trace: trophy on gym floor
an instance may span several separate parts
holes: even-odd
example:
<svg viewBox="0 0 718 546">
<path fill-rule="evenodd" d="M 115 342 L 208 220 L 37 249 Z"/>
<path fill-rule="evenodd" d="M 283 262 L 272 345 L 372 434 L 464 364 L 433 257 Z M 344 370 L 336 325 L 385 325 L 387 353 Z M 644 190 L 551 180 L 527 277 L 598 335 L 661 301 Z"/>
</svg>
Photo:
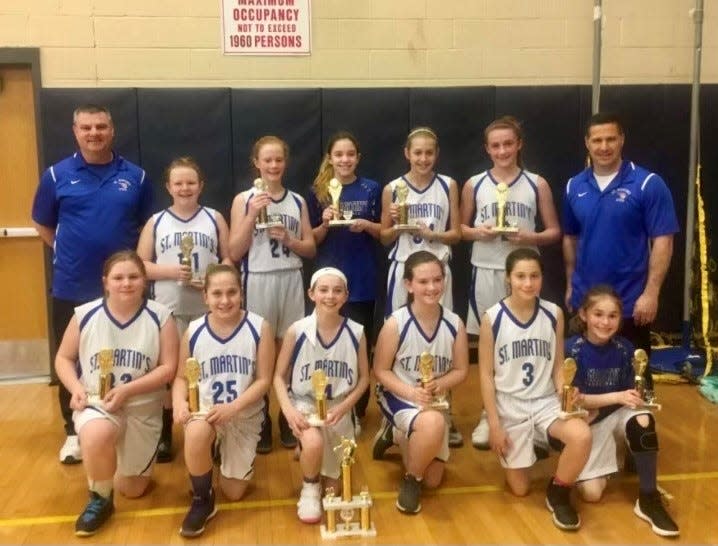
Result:
<svg viewBox="0 0 718 546">
<path fill-rule="evenodd" d="M 350 536 L 376 536 L 376 530 L 371 518 L 370 510 L 373 503 L 367 485 L 363 486 L 358 495 L 352 495 L 351 465 L 355 463 L 354 455 L 357 445 L 355 441 L 342 436 L 340 444 L 333 448 L 335 453 L 341 450 L 342 489 L 341 497 L 336 496 L 333 488 L 327 488 L 326 493 L 322 501 L 323 507 L 326 514 L 326 525 L 321 525 L 320 531 L 322 539 L 332 539 Z M 353 521 L 357 510 L 359 510 L 359 521 Z M 337 511 L 341 522 L 337 522 Z"/>
<path fill-rule="evenodd" d="M 497 210 L 496 225 L 492 227 L 492 231 L 504 233 L 513 233 L 518 232 L 518 227 L 510 225 L 506 219 L 506 205 L 508 194 L 508 185 L 503 182 L 499 182 L 496 186 Z"/>
<path fill-rule="evenodd" d="M 574 358 L 565 358 L 562 368 L 563 382 L 563 387 L 561 395 L 561 410 L 559 414 L 560 419 L 565 420 L 578 417 L 582 418 L 587 416 L 588 412 L 584 409 L 573 404 L 572 400 L 575 389 L 572 384 L 577 370 L 577 364 Z"/>
<path fill-rule="evenodd" d="M 197 416 L 202 415 L 199 392 L 200 366 L 199 361 L 195 358 L 189 357 L 185 363 L 185 377 L 188 383 L 188 403 L 190 414 Z"/>
<path fill-rule="evenodd" d="M 279 220 L 273 215 L 269 215 L 266 206 L 260 210 L 256 220 L 255 228 L 261 230 L 282 225 L 281 219 Z M 253 184 L 256 189 L 261 192 L 268 192 L 268 186 L 265 180 L 264 181 L 261 177 L 254 180 Z"/>
<path fill-rule="evenodd" d="M 104 398 L 112 387 L 112 370 L 114 362 L 114 351 L 111 349 L 101 349 L 98 353 L 97 357 L 99 372 L 99 379 L 97 392 L 88 395 L 88 404 L 96 406 L 101 406 Z"/>
<path fill-rule="evenodd" d="M 634 380 L 635 389 L 643 400 L 643 404 L 635 409 L 651 409 L 660 410 L 662 407 L 660 403 L 657 403 L 655 395 L 652 389 L 646 389 L 645 372 L 648 366 L 648 355 L 644 349 L 635 349 L 632 363 L 635 375 Z"/>
<path fill-rule="evenodd" d="M 400 178 L 395 185 L 396 202 L 398 207 L 398 221 L 395 225 L 394 228 L 399 231 L 419 231 L 420 229 L 419 225 L 409 223 L 409 208 L 406 202 L 409 191 L 406 181 Z"/>
<path fill-rule="evenodd" d="M 312 426 L 319 427 L 323 427 L 327 414 L 326 388 L 328 380 L 325 372 L 321 369 L 317 369 L 312 374 L 311 379 L 315 402 L 315 412 L 309 415 L 307 419 L 308 423 Z"/>
<path fill-rule="evenodd" d="M 423 387 L 433 379 L 433 372 L 434 358 L 429 352 L 422 352 L 419 358 L 419 366 L 420 380 Z M 431 409 L 444 410 L 449 410 L 449 404 L 444 394 L 441 394 L 434 397 L 434 398 L 430 405 Z"/>
<path fill-rule="evenodd" d="M 349 208 L 341 210 L 340 198 L 343 188 L 342 184 L 336 178 L 332 178 L 329 182 L 328 191 L 331 197 L 332 203 L 334 209 L 334 218 L 328 222 L 330 227 L 343 226 L 347 226 L 355 222 L 351 219 L 354 212 Z"/>
<path fill-rule="evenodd" d="M 192 235 L 189 233 L 184 233 L 181 238 L 180 243 L 181 256 L 180 261 L 180 265 L 187 267 L 192 271 L 192 251 L 194 247 L 194 241 Z M 178 281 L 179 285 L 189 285 L 193 277 L 191 277 L 189 282 Z"/>
</svg>

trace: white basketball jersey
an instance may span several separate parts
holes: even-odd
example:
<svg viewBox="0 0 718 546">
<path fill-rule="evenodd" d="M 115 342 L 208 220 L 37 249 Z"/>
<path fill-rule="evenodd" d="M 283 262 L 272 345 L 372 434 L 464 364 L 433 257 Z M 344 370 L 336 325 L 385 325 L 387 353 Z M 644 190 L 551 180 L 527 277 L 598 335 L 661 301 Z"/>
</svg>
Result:
<svg viewBox="0 0 718 546">
<path fill-rule="evenodd" d="M 449 179 L 446 175 L 438 174 L 424 190 L 417 190 L 405 177 L 401 177 L 407 185 L 409 191 L 407 198 L 409 223 L 422 222 L 435 231 L 443 232 L 447 230 L 450 222 Z M 448 262 L 451 255 L 450 245 L 435 241 L 429 242 L 410 232 L 402 232 L 396 240 L 389 253 L 389 258 L 394 261 L 405 262 L 410 255 L 419 250 L 427 250 L 436 256 L 444 263 Z M 396 185 L 398 178 L 389 183 L 393 195 L 392 200 L 396 203 Z"/>
<path fill-rule="evenodd" d="M 184 220 L 176 216 L 168 209 L 162 211 L 154 215 L 154 260 L 157 264 L 170 265 L 179 264 L 182 257 L 181 248 L 181 238 L 188 233 L 192 235 L 194 243 L 191 255 L 192 272 L 195 277 L 204 278 L 208 265 L 219 262 L 219 233 L 216 221 L 216 210 L 201 206 L 191 218 Z M 177 315 L 198 315 L 207 311 L 201 292 L 193 287 L 179 285 L 176 280 L 165 279 L 152 282 L 153 298 L 166 305 Z"/>
<path fill-rule="evenodd" d="M 242 272 L 267 272 L 292 269 L 300 269 L 302 265 L 301 258 L 278 241 L 270 238 L 267 230 L 260 230 L 254 229 L 253 240 L 247 253 L 242 260 Z M 301 213 L 303 198 L 291 190 L 285 190 L 284 196 L 267 206 L 267 213 L 270 218 L 274 215 L 278 215 L 287 230 L 297 238 L 301 238 Z M 245 203 L 245 213 L 248 209 L 249 202 L 257 192 L 254 187 L 242 193 Z"/>
<path fill-rule="evenodd" d="M 171 313 L 167 307 L 153 300 L 146 300 L 134 317 L 124 324 L 119 323 L 110 313 L 102 297 L 74 308 L 80 331 L 79 358 L 81 380 L 88 394 L 99 394 L 99 381 L 100 375 L 98 353 L 104 349 L 113 349 L 113 360 L 111 384 L 127 383 L 143 376 L 156 368 L 160 350 L 160 331 Z M 124 404 L 129 407 L 150 401 L 162 399 L 166 390 L 163 387 L 157 391 L 141 394 L 131 398 Z"/>
<path fill-rule="evenodd" d="M 535 313 L 527 323 L 522 324 L 510 311 L 503 300 L 488 309 L 487 314 L 491 324 L 494 338 L 494 379 L 496 391 L 520 397 L 524 399 L 543 397 L 555 392 L 555 387 L 552 376 L 556 349 L 556 329 L 558 313 L 558 305 L 542 299 L 537 299 Z"/>
<path fill-rule="evenodd" d="M 538 175 L 527 171 L 522 170 L 514 181 L 509 184 L 505 212 L 506 221 L 511 225 L 515 225 L 523 231 L 536 231 L 535 221 L 537 209 L 537 185 Z M 488 223 L 495 226 L 497 215 L 496 182 L 488 170 L 470 178 L 467 182 L 472 188 L 475 204 L 475 211 L 472 226 L 476 227 Z M 500 235 L 488 241 L 473 241 L 471 255 L 471 262 L 474 266 L 491 269 L 504 269 L 506 256 L 517 247 Z M 539 251 L 536 246 L 529 246 L 535 250 Z"/>
<path fill-rule="evenodd" d="M 311 377 L 314 370 L 323 369 L 327 378 L 327 387 L 326 392 L 328 400 L 340 400 L 355 388 L 358 378 L 358 357 L 360 342 L 363 332 L 363 326 L 347 317 L 333 340 L 322 340 L 317 333 L 316 317 L 314 313 L 292 324 L 296 335 L 296 340 L 290 360 L 290 379 L 289 390 L 293 398 L 313 402 L 315 398 L 313 393 Z"/>
<path fill-rule="evenodd" d="M 253 312 L 247 312 L 236 328 L 227 338 L 222 338 L 212 331 L 206 315 L 192 321 L 188 326 L 189 354 L 200 362 L 200 377 L 199 386 L 200 404 L 203 409 L 208 409 L 218 403 L 230 403 L 243 393 L 256 380 L 257 353 L 263 318 Z M 254 415 L 264 407 L 264 402 L 261 398 L 251 406 L 244 409 L 239 415 L 246 417 Z"/>
<path fill-rule="evenodd" d="M 419 364 L 421 353 L 427 352 L 434 357 L 433 372 L 434 377 L 438 378 L 450 371 L 453 366 L 453 348 L 456 336 L 461 322 L 459 316 L 442 306 L 442 313 L 434 332 L 424 332 L 411 311 L 410 307 L 406 305 L 391 313 L 397 322 L 399 334 L 399 345 L 395 356 L 392 371 L 405 383 L 415 386 L 420 380 Z"/>
</svg>

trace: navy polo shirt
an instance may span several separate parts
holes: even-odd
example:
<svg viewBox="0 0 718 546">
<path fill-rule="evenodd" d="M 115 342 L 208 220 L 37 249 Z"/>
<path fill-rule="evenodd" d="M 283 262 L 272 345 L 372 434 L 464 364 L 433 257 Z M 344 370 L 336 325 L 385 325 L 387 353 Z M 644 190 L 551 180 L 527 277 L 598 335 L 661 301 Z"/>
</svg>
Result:
<svg viewBox="0 0 718 546">
<path fill-rule="evenodd" d="M 152 188 L 144 170 L 114 153 L 111 163 L 100 165 L 88 164 L 79 152 L 47 168 L 42 175 L 32 208 L 32 219 L 39 224 L 55 229 L 52 290 L 53 297 L 74 301 L 88 301 L 102 295 L 102 266 L 107 257 L 119 250 L 136 248 L 140 230 L 151 214 L 153 205 Z"/>
<path fill-rule="evenodd" d="M 351 232 L 348 227 L 329 228 L 324 240 L 318 247 L 315 261 L 317 268 L 331 266 L 339 269 L 347 276 L 350 302 L 368 302 L 376 299 L 377 268 L 376 261 L 376 242 L 368 232 Z M 350 208 L 353 212 L 353 218 L 360 218 L 375 222 L 379 222 L 381 211 L 381 189 L 376 181 L 359 177 L 353 182 L 342 187 L 340 202 L 342 209 Z M 312 227 L 318 227 L 322 222 L 322 213 L 326 206 L 319 203 L 313 191 L 310 191 L 307 201 L 309 216 Z"/>
<path fill-rule="evenodd" d="M 613 286 L 622 298 L 624 318 L 632 316 L 635 302 L 644 290 L 647 279 L 649 259 L 649 241 L 653 238 L 678 232 L 679 228 L 671 194 L 661 177 L 627 161 L 623 161 L 617 175 L 602 193 L 599 188 L 591 168 L 586 169 L 568 181 L 563 202 L 563 229 L 565 234 L 577 237 L 576 266 L 571 281 L 572 290 L 571 305 L 575 310 L 579 307 L 587 290 L 596 284 L 605 283 Z"/>
</svg>

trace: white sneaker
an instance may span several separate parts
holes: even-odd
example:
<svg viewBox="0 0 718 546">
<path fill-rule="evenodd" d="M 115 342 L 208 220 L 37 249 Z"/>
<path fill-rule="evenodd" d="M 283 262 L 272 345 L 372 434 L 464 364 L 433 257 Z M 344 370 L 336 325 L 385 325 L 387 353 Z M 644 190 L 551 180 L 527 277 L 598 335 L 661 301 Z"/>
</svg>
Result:
<svg viewBox="0 0 718 546">
<path fill-rule="evenodd" d="M 302 522 L 311 524 L 320 522 L 322 517 L 321 488 L 321 483 L 312 483 L 304 482 L 297 505 L 297 515 Z"/>
<path fill-rule="evenodd" d="M 78 437 L 77 435 L 68 435 L 59 453 L 59 459 L 62 464 L 77 464 L 83 461 Z"/>
<path fill-rule="evenodd" d="M 472 432 L 472 445 L 476 448 L 482 450 L 487 450 L 490 448 L 489 441 L 489 427 L 487 419 L 487 415 L 485 411 L 482 411 L 479 423 Z"/>
</svg>

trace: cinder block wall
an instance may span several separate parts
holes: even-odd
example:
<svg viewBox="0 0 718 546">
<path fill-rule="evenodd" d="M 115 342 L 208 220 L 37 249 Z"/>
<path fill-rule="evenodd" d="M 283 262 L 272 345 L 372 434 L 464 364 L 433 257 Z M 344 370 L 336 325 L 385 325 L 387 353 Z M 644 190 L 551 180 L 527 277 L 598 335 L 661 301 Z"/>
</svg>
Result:
<svg viewBox="0 0 718 546">
<path fill-rule="evenodd" d="M 265 57 L 225 56 L 221 53 L 221 0 L 0 0 L 0 47 L 41 47 L 43 87 L 217 87 L 341 87 L 586 84 L 591 82 L 594 0 L 312 0 L 312 55 L 300 57 Z M 689 14 L 695 0 L 603 0 L 604 17 L 602 82 L 607 84 L 638 83 L 687 83 L 692 79 L 694 23 Z M 702 82 L 718 83 L 718 5 L 706 0 L 703 39 Z"/>
</svg>

